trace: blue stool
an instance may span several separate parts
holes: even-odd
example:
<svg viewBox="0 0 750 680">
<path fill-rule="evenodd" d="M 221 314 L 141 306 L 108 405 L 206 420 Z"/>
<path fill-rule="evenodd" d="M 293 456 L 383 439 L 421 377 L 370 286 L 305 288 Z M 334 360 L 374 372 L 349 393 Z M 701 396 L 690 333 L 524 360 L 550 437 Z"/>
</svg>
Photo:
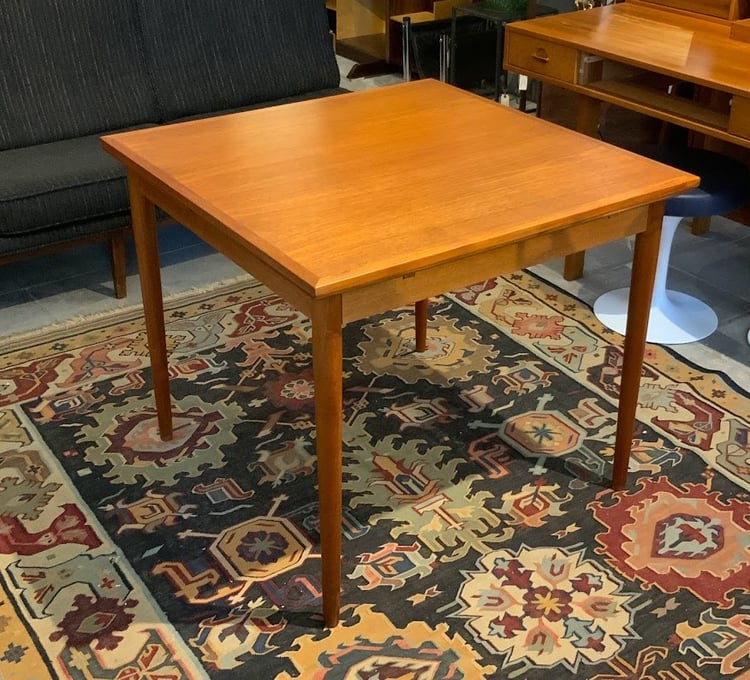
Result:
<svg viewBox="0 0 750 680">
<path fill-rule="evenodd" d="M 679 344 L 697 341 L 713 333 L 719 323 L 715 312 L 705 303 L 690 295 L 667 289 L 666 285 L 669 257 L 676 230 L 683 217 L 700 217 L 724 214 L 740 207 L 750 198 L 750 170 L 742 163 L 725 155 L 697 148 L 648 147 L 637 151 L 643 155 L 701 177 L 700 186 L 670 198 L 666 202 L 646 341 L 659 344 Z M 606 326 L 624 335 L 626 325 L 629 288 L 621 288 L 601 295 L 594 304 L 594 315 Z"/>
</svg>

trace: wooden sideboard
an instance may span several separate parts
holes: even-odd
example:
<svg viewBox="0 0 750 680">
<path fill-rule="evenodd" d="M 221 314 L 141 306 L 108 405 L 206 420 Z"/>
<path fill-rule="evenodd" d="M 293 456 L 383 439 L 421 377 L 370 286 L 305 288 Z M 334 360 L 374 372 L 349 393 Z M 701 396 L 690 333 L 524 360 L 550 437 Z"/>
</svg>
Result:
<svg viewBox="0 0 750 680">
<path fill-rule="evenodd" d="M 593 110 L 598 102 L 610 102 L 731 143 L 750 147 L 750 42 L 730 37 L 731 24 L 633 2 L 626 2 L 584 11 L 514 23 L 506 27 L 505 65 L 507 69 L 567 88 L 589 98 L 590 102 L 583 100 L 578 129 L 590 133 Z M 679 94 L 683 84 L 692 85 L 685 97 Z"/>
<path fill-rule="evenodd" d="M 729 144 L 750 149 L 750 25 L 746 0 L 628 0 L 623 3 L 513 23 L 506 27 L 504 63 L 506 69 L 564 88 L 578 94 L 577 130 L 588 134 L 596 134 L 602 102 L 623 107 Z M 569 279 L 579 278 L 584 268 L 582 253 L 566 261 L 565 276 Z"/>
</svg>

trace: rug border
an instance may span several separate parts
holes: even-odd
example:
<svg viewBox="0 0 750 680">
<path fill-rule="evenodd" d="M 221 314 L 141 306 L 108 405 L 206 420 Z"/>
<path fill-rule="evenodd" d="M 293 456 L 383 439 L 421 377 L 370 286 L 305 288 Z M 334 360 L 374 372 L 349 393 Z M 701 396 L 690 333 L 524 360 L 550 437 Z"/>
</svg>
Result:
<svg viewBox="0 0 750 680">
<path fill-rule="evenodd" d="M 79 315 L 16 334 L 0 337 L 1 354 L 7 354 L 18 351 L 28 344 L 41 344 L 68 337 L 73 330 L 77 336 L 95 328 L 113 323 L 125 323 L 143 318 L 143 305 L 141 300 L 121 307 L 114 307 L 95 313 Z M 243 274 L 198 288 L 192 288 L 164 296 L 164 306 L 165 312 L 177 307 L 196 301 L 206 295 L 214 293 L 230 293 L 236 289 L 240 289 L 259 281 L 249 274 Z"/>
<path fill-rule="evenodd" d="M 728 385 L 745 397 L 750 398 L 750 388 L 738 383 L 724 370 L 717 368 L 711 368 L 697 362 L 670 345 L 647 343 L 647 347 L 654 346 L 664 351 L 676 360 L 684 363 L 693 370 L 720 376 L 726 381 Z M 524 272 L 538 279 L 555 290 L 576 300 L 593 315 L 593 306 L 576 295 L 543 275 L 530 269 L 525 269 Z M 707 353 L 720 356 L 723 360 L 746 370 L 747 367 L 736 360 L 723 354 L 703 344 L 703 350 Z"/>
</svg>

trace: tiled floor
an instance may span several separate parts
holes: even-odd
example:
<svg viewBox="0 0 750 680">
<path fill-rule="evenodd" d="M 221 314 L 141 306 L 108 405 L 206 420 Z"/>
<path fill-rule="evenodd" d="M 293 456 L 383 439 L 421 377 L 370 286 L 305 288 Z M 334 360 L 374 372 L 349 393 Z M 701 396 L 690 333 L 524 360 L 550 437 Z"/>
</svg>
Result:
<svg viewBox="0 0 750 680">
<path fill-rule="evenodd" d="M 750 391 L 750 348 L 746 342 L 750 325 L 750 228 L 716 216 L 707 235 L 694 237 L 686 227 L 680 230 L 674 244 L 669 281 L 671 286 L 699 296 L 713 306 L 720 319 L 719 329 L 703 342 L 678 346 L 674 349 L 699 365 L 724 371 L 739 385 Z M 135 257 L 131 247 L 129 254 L 128 298 L 121 300 L 113 298 L 107 253 L 103 246 L 91 246 L 0 267 L 0 337 L 6 337 L 85 315 L 102 313 L 114 308 L 140 304 Z M 218 282 L 241 275 L 242 271 L 222 256 L 214 252 L 184 228 L 174 225 L 160 230 L 163 287 L 166 295 L 214 285 Z M 585 276 L 577 282 L 565 282 L 560 275 L 563 262 L 556 260 L 534 268 L 538 273 L 590 304 L 604 291 L 626 285 L 629 279 L 631 251 L 627 242 L 621 241 L 588 252 Z M 354 81 L 342 80 L 342 85 L 354 89 L 397 82 L 399 77 L 385 76 L 375 79 Z M 341 59 L 342 74 L 348 73 L 349 63 Z"/>
</svg>

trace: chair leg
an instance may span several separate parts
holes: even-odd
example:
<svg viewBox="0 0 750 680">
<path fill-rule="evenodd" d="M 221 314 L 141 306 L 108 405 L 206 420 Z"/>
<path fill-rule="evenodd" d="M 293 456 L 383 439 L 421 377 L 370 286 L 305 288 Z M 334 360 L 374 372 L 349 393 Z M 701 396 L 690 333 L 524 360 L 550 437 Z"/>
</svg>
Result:
<svg viewBox="0 0 750 680">
<path fill-rule="evenodd" d="M 114 234 L 109 240 L 111 267 L 115 297 L 119 299 L 125 298 L 127 294 L 126 271 L 126 258 L 125 235 L 125 231 L 121 231 Z"/>
<path fill-rule="evenodd" d="M 682 218 L 671 216 L 665 216 L 663 222 L 659 254 L 653 290 L 647 335 L 647 342 L 659 344 L 681 344 L 696 341 L 706 337 L 715 331 L 719 323 L 716 314 L 708 305 L 694 297 L 677 291 L 668 290 L 666 286 L 670 252 L 676 230 Z M 604 294 L 594 302 L 594 314 L 604 325 L 624 335 L 627 320 L 627 312 L 629 296 L 629 288 L 621 288 Z"/>
<path fill-rule="evenodd" d="M 403 79 L 406 83 L 411 80 L 410 47 L 411 19 L 409 16 L 404 16 L 402 22 L 402 73 Z"/>
<path fill-rule="evenodd" d="M 710 217 L 696 217 L 692 219 L 691 229 L 691 233 L 695 235 L 704 235 L 708 233 L 710 228 Z"/>
<path fill-rule="evenodd" d="M 427 350 L 427 318 L 428 314 L 429 300 L 425 299 L 415 302 L 415 348 L 417 352 L 422 352 Z"/>
</svg>

